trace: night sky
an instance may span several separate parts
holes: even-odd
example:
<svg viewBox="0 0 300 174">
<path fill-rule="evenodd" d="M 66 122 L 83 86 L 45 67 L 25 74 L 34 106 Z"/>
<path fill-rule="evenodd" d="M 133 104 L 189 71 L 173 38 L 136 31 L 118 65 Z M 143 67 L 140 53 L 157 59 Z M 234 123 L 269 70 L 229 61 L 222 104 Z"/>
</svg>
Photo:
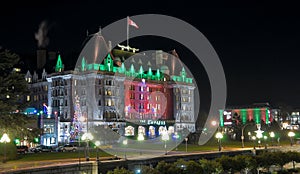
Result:
<svg viewBox="0 0 300 174">
<path fill-rule="evenodd" d="M 0 36 L 0 46 L 12 50 L 21 55 L 30 55 L 35 56 L 35 52 L 38 47 L 35 36 L 42 21 L 47 21 L 49 43 L 46 48 L 53 51 L 59 51 L 67 62 L 72 62 L 72 55 L 78 56 L 88 29 L 90 33 L 98 32 L 99 25 L 103 27 L 117 20 L 135 15 L 151 13 L 169 15 L 183 20 L 193 25 L 206 36 L 218 54 L 223 65 L 226 77 L 228 92 L 227 105 L 243 105 L 258 102 L 269 102 L 275 106 L 284 103 L 298 108 L 300 96 L 300 72 L 299 68 L 300 14 L 299 10 L 290 6 L 279 4 L 275 5 L 254 3 L 232 4 L 195 4 L 189 3 L 179 4 L 174 1 L 161 2 L 153 1 L 130 1 L 106 3 L 87 1 L 80 3 L 76 1 L 48 1 L 36 3 L 10 1 L 8 5 L 2 5 L 0 12 L 1 19 Z M 132 45 L 143 50 L 150 49 L 160 49 L 167 51 L 175 48 L 184 63 L 190 66 L 199 86 L 202 101 L 207 102 L 210 96 L 208 78 L 200 63 L 195 64 L 189 51 L 177 43 L 156 37 L 134 38 Z"/>
</svg>

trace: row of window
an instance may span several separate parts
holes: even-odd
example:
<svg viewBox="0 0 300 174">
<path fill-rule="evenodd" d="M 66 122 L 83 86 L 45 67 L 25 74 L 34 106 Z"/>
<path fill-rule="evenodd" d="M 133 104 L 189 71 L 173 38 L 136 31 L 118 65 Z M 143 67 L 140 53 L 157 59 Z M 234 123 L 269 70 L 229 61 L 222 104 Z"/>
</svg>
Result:
<svg viewBox="0 0 300 174">
<path fill-rule="evenodd" d="M 151 100 L 152 95 L 151 97 L 151 95 L 146 95 L 148 94 L 144 95 L 146 94 L 138 94 L 138 99 L 141 100 Z M 135 95 L 136 97 L 135 93 L 130 93 L 130 99 L 136 99 L 136 98 Z M 157 95 L 158 96 L 153 96 L 155 97 L 154 100 L 156 101 L 160 101 L 161 100 L 161 96 Z"/>
<path fill-rule="evenodd" d="M 152 88 L 148 86 L 139 86 L 138 89 L 138 91 L 145 92 L 146 91 L 147 92 L 162 91 L 160 88 Z M 135 91 L 135 87 L 136 89 L 135 85 L 130 85 L 129 88 L 129 90 L 134 91 Z M 166 90 L 164 87 L 164 92 L 166 92 Z"/>
<path fill-rule="evenodd" d="M 52 94 L 50 94 L 54 97 L 59 96 L 64 96 L 68 95 L 68 93 L 67 89 L 54 89 L 53 91 L 52 89 Z"/>
<path fill-rule="evenodd" d="M 66 106 L 68 106 L 68 100 L 53 100 L 52 103 L 52 107 Z"/>
<path fill-rule="evenodd" d="M 177 95 L 176 96 L 176 101 L 187 102 L 191 102 L 191 97 L 181 97 Z"/>
<path fill-rule="evenodd" d="M 35 93 L 39 92 L 48 91 L 48 85 L 42 85 L 44 86 L 34 87 L 30 88 L 31 91 Z"/>
<path fill-rule="evenodd" d="M 33 101 L 42 101 L 47 100 L 47 95 L 33 95 Z M 29 102 L 32 100 L 30 95 L 27 95 L 26 97 L 26 101 Z"/>
<path fill-rule="evenodd" d="M 181 105 L 179 102 L 176 106 L 176 109 L 179 110 L 188 111 L 192 111 L 192 107 L 189 105 Z"/>
<path fill-rule="evenodd" d="M 138 107 L 136 108 L 136 106 L 133 102 L 130 107 L 129 105 L 129 109 L 128 107 L 126 108 L 125 109 L 126 112 L 129 112 L 130 110 L 131 109 L 152 109 L 152 112 L 157 112 L 155 111 L 161 110 L 161 104 L 153 104 L 147 103 L 149 104 L 142 103 L 138 103 Z"/>
<path fill-rule="evenodd" d="M 68 85 L 68 81 L 65 79 L 59 79 L 57 80 L 53 80 L 52 83 L 52 87 L 60 86 L 64 86 Z"/>
<path fill-rule="evenodd" d="M 192 90 L 186 89 L 182 89 L 180 90 L 179 88 L 175 88 L 175 93 L 187 94 L 191 95 L 192 94 Z"/>
</svg>

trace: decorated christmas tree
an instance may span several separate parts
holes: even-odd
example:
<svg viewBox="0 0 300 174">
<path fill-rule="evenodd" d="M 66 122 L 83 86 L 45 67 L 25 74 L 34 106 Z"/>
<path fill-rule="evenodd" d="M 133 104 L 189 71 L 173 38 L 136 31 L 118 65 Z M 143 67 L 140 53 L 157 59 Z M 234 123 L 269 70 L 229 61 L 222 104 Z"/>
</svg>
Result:
<svg viewBox="0 0 300 174">
<path fill-rule="evenodd" d="M 70 132 L 70 141 L 78 141 L 80 137 L 80 133 L 82 130 L 82 125 L 80 120 L 82 116 L 81 108 L 80 103 L 80 98 L 76 94 L 75 101 L 74 116 L 72 120 Z"/>
</svg>

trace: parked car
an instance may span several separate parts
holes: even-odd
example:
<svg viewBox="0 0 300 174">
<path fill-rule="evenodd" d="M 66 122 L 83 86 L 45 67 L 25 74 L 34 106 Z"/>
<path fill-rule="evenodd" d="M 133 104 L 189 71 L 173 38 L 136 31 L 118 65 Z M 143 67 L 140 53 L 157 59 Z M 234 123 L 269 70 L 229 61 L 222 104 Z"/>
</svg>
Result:
<svg viewBox="0 0 300 174">
<path fill-rule="evenodd" d="M 32 151 L 36 153 L 39 152 L 52 152 L 53 150 L 52 146 L 39 145 L 34 148 L 32 148 Z"/>
<path fill-rule="evenodd" d="M 56 151 L 60 152 L 71 151 L 76 151 L 77 149 L 77 147 L 73 145 L 69 144 L 67 144 L 63 146 L 58 146 L 60 147 L 56 148 Z"/>
<path fill-rule="evenodd" d="M 23 154 L 28 153 L 28 146 L 23 145 L 21 146 L 16 146 L 17 148 L 17 153 Z"/>
</svg>

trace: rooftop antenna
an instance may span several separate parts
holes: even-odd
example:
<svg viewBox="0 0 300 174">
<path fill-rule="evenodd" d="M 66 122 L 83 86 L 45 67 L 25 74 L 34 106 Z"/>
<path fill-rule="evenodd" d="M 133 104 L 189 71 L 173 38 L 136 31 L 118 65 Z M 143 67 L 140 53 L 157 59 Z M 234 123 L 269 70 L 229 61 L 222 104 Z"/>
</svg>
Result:
<svg viewBox="0 0 300 174">
<path fill-rule="evenodd" d="M 99 27 L 99 33 L 98 31 L 99 35 L 102 35 L 102 29 L 100 25 Z"/>
</svg>

